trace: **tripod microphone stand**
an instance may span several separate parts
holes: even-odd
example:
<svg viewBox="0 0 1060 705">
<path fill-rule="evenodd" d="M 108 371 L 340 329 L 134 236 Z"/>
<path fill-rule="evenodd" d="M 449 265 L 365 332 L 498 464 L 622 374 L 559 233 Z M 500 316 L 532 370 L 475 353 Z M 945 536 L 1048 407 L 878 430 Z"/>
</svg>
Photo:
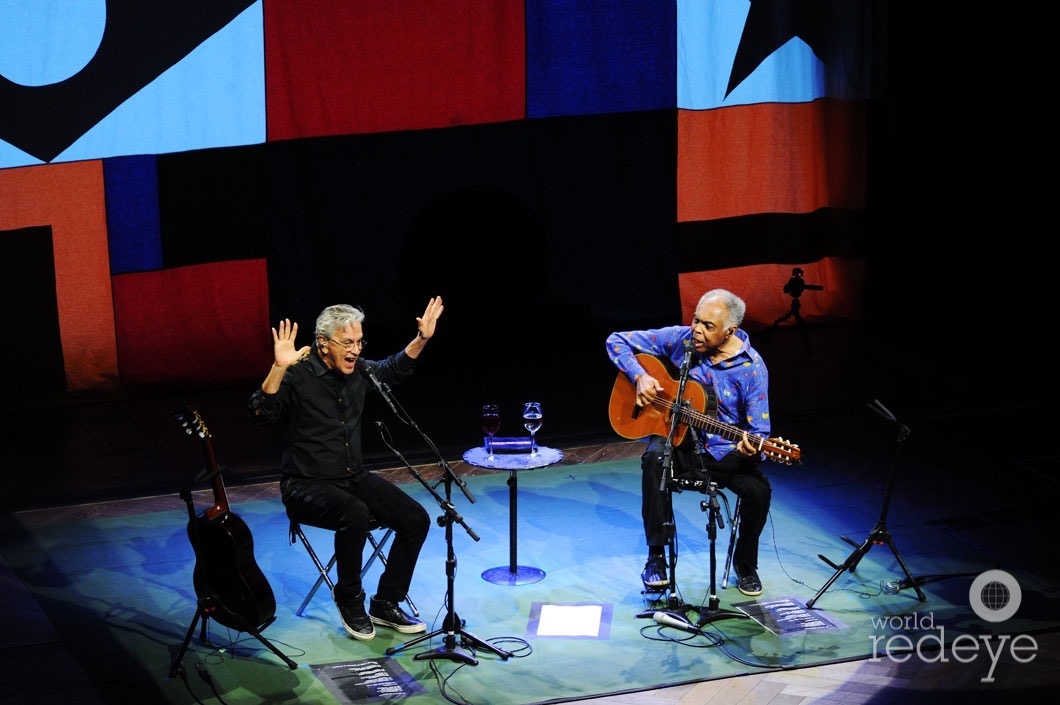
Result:
<svg viewBox="0 0 1060 705">
<path fill-rule="evenodd" d="M 453 523 L 459 523 L 473 540 L 479 541 L 480 537 L 468 526 L 451 501 L 453 483 L 457 484 L 471 503 L 476 502 L 465 483 L 457 477 L 433 442 L 419 428 L 407 413 L 397 414 L 399 404 L 390 394 L 386 383 L 381 383 L 375 387 L 402 422 L 414 428 L 439 458 L 439 464 L 443 468 L 445 493 L 444 498 L 425 480 L 391 443 L 390 434 L 381 420 L 375 422 L 385 443 L 403 463 L 410 472 L 435 498 L 442 510 L 442 515 L 437 518 L 438 524 L 444 527 L 447 550 L 446 565 L 447 590 L 445 601 L 447 609 L 442 628 L 419 636 L 398 646 L 387 648 L 385 654 L 391 655 L 424 641 L 444 634 L 443 645 L 431 651 L 419 653 L 414 656 L 414 660 L 435 659 L 445 659 L 471 665 L 477 665 L 478 661 L 466 647 L 470 645 L 494 653 L 506 661 L 512 654 L 493 645 L 462 629 L 463 622 L 455 611 L 454 595 L 456 560 L 453 544 Z"/>
<path fill-rule="evenodd" d="M 699 616 L 696 626 L 701 627 L 706 624 L 717 620 L 731 618 L 750 618 L 748 614 L 736 611 L 719 608 L 720 600 L 717 594 L 716 579 L 716 548 L 717 530 L 725 528 L 717 497 L 718 489 L 716 482 L 708 481 L 707 492 L 708 499 L 700 502 L 701 511 L 709 513 L 706 527 L 710 548 L 710 592 L 707 606 L 698 608 Z"/>
<path fill-rule="evenodd" d="M 838 565 L 819 553 L 818 557 L 836 571 L 815 596 L 805 603 L 807 608 L 812 608 L 815 603 L 845 570 L 854 571 L 862 559 L 874 545 L 887 545 L 890 549 L 910 584 L 915 590 L 920 601 L 924 602 L 927 598 L 914 578 L 896 547 L 886 522 L 895 479 L 895 471 L 902 444 L 912 432 L 907 426 L 898 422 L 896 417 L 877 399 L 867 405 L 870 410 L 896 425 L 899 430 L 897 441 L 898 446 L 892 460 L 889 479 L 882 506 L 879 520 L 867 537 L 860 545 L 844 535 L 839 538 L 856 547 L 842 564 Z"/>
</svg>

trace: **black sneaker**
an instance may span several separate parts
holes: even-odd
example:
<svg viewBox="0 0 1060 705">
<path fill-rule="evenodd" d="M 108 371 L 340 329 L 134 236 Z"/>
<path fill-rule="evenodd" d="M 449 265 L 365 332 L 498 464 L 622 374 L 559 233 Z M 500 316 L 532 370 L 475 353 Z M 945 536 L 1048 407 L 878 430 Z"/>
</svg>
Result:
<svg viewBox="0 0 1060 705">
<path fill-rule="evenodd" d="M 360 599 L 346 604 L 336 604 L 344 627 L 351 637 L 360 640 L 372 640 L 375 636 L 375 629 L 372 621 L 365 612 L 363 601 L 365 593 L 361 592 Z"/>
<path fill-rule="evenodd" d="M 425 632 L 426 627 L 423 621 L 404 612 L 396 603 L 379 599 L 373 595 L 370 601 L 369 614 L 371 622 L 381 626 L 389 627 L 399 632 L 407 634 Z"/>
<path fill-rule="evenodd" d="M 738 580 L 737 585 L 740 592 L 745 595 L 750 596 L 757 596 L 762 594 L 763 590 L 762 584 L 756 571 L 752 570 L 738 576 Z"/>
<path fill-rule="evenodd" d="M 665 560 L 663 556 L 653 555 L 648 558 L 642 574 L 642 580 L 645 586 L 649 588 L 658 588 L 667 586 L 669 583 L 667 576 L 667 568 Z"/>
</svg>

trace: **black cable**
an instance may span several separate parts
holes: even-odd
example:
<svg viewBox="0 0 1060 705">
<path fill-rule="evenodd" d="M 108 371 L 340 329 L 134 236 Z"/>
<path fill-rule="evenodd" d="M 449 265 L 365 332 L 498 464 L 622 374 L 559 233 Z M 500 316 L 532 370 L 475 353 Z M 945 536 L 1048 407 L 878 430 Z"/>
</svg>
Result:
<svg viewBox="0 0 1060 705">
<path fill-rule="evenodd" d="M 191 687 L 187 677 L 187 673 L 183 663 L 180 663 L 177 668 L 177 673 L 184 684 L 186 689 L 188 692 L 198 705 L 204 705 L 202 702 L 194 692 Z"/>
<path fill-rule="evenodd" d="M 208 684 L 215 697 L 221 705 L 227 705 L 219 693 L 210 673 L 209 673 L 204 664 L 200 663 L 195 666 L 201 679 Z"/>
<path fill-rule="evenodd" d="M 693 631 L 678 630 L 685 635 L 680 637 L 671 636 L 671 632 L 677 628 L 655 622 L 641 627 L 641 635 L 650 640 L 676 643 L 688 646 L 692 648 L 713 648 L 718 647 L 724 642 L 720 637 L 697 628 Z M 706 643 L 689 643 L 698 638 L 706 639 Z M 655 633 L 654 637 L 651 632 L 653 629 Z"/>
</svg>

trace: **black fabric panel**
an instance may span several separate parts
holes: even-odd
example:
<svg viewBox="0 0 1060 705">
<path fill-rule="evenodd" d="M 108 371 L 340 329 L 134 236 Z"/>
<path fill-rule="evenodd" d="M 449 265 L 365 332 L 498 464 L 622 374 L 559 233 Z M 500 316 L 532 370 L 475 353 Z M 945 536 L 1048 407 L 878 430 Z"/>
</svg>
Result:
<svg viewBox="0 0 1060 705">
<path fill-rule="evenodd" d="M 0 385 L 14 408 L 51 404 L 66 397 L 66 384 L 62 345 L 59 327 L 51 227 L 32 227 L 0 232 L 0 261 L 7 263 L 12 274 L 0 278 L 0 300 L 14 304 L 6 308 L 5 319 L 11 333 L 9 344 L 3 346 L 0 361 Z"/>
<path fill-rule="evenodd" d="M 873 226 L 865 211 L 857 210 L 822 209 L 808 214 L 760 214 L 709 221 L 681 223 L 677 227 L 677 239 L 681 272 L 695 272 L 771 263 L 806 263 L 830 256 L 859 259 L 867 254 L 872 235 L 869 229 Z"/>
<path fill-rule="evenodd" d="M 159 218 L 164 267 L 170 268 L 198 264 L 265 257 L 267 250 L 267 211 L 262 146 L 177 153 L 158 157 Z"/>
</svg>

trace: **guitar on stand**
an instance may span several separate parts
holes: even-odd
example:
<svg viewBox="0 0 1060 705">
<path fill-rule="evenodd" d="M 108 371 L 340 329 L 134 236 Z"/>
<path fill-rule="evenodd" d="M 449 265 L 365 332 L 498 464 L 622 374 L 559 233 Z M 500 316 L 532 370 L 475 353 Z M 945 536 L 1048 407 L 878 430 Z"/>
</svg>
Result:
<svg viewBox="0 0 1060 705">
<path fill-rule="evenodd" d="M 198 436 L 202 441 L 206 465 L 190 485 L 181 490 L 180 495 L 187 505 L 189 519 L 187 532 L 196 556 L 193 580 L 198 603 L 195 616 L 188 629 L 183 643 L 171 666 L 170 677 L 176 677 L 196 626 L 201 619 L 200 640 L 207 642 L 207 623 L 210 618 L 223 626 L 250 634 L 281 659 L 293 670 L 298 666 L 260 633 L 275 620 L 276 598 L 270 585 L 254 559 L 253 538 L 249 528 L 242 518 L 231 511 L 221 473 L 214 454 L 211 434 L 197 409 L 185 402 L 183 410 L 175 415 L 187 434 Z M 209 479 L 213 490 L 212 505 L 197 513 L 191 488 Z"/>
</svg>

